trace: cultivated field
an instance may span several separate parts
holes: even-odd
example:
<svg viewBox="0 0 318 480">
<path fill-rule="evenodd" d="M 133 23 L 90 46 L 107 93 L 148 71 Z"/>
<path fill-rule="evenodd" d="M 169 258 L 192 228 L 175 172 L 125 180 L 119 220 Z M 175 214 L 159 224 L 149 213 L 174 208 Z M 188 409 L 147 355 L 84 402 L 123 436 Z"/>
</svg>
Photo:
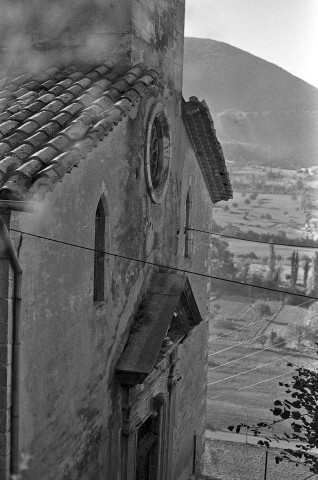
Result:
<svg viewBox="0 0 318 480">
<path fill-rule="evenodd" d="M 279 381 L 288 382 L 294 373 L 292 368 L 287 366 L 287 361 L 299 365 L 306 365 L 311 366 L 317 363 L 316 348 L 313 348 L 312 343 L 304 341 L 297 351 L 297 325 L 307 325 L 309 320 L 318 324 L 318 314 L 304 308 L 285 305 L 280 302 L 266 302 L 270 310 L 265 316 L 257 307 L 260 303 L 249 304 L 244 297 L 231 302 L 230 297 L 222 297 L 212 302 L 220 307 L 210 320 L 210 335 L 208 365 L 208 397 L 207 416 L 208 428 L 214 430 L 224 430 L 230 425 L 236 425 L 247 420 L 249 424 L 272 420 L 272 415 L 269 410 L 273 405 L 273 401 L 277 398 L 284 398 L 284 388 L 278 385 Z M 288 427 L 287 423 L 275 425 L 275 433 L 280 433 Z M 275 332 L 275 341 L 271 341 L 272 332 Z M 238 374 L 248 371 L 242 375 Z"/>
<path fill-rule="evenodd" d="M 274 169 L 262 167 L 247 167 L 236 168 L 232 165 L 230 169 L 230 177 L 233 183 L 234 198 L 227 202 L 219 202 L 214 208 L 214 221 L 224 228 L 238 227 L 249 238 L 248 232 L 252 231 L 258 234 L 269 234 L 278 235 L 280 239 L 278 243 L 288 243 L 289 239 L 302 239 L 306 238 L 318 240 L 318 181 L 317 176 L 291 170 Z M 265 279 L 269 271 L 268 261 L 270 254 L 270 248 L 268 243 L 256 243 L 250 236 L 250 241 L 224 238 L 234 256 L 234 262 L 239 264 L 239 257 L 255 254 L 250 260 L 249 274 L 257 273 Z M 298 251 L 300 259 L 298 273 L 298 286 L 302 288 L 304 276 L 303 265 L 306 256 L 312 259 L 317 249 L 274 245 L 276 258 L 275 267 L 280 269 L 280 287 L 289 287 L 290 259 L 293 251 Z M 232 228 L 232 233 L 224 233 L 236 237 L 235 232 Z M 310 279 L 312 271 L 310 266 L 308 279 Z M 211 240 L 213 245 L 213 236 Z"/>
</svg>

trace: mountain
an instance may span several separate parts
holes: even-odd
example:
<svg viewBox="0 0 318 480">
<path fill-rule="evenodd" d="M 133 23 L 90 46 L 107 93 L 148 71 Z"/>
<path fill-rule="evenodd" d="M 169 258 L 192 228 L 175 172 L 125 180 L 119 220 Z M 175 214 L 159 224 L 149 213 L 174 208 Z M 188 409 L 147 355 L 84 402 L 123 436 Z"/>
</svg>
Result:
<svg viewBox="0 0 318 480">
<path fill-rule="evenodd" d="M 237 163 L 275 166 L 285 168 L 296 168 L 318 165 L 318 89 L 312 86 L 275 65 L 230 45 L 209 39 L 185 38 L 183 93 L 186 99 L 195 94 L 200 100 L 205 99 L 211 111 L 218 137 L 222 145 L 226 159 Z"/>
</svg>

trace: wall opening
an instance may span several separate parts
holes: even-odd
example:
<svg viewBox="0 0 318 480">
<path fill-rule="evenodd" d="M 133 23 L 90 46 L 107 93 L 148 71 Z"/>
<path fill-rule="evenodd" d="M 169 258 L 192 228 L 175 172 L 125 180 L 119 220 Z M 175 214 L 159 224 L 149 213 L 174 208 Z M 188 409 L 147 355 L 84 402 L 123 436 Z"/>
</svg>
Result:
<svg viewBox="0 0 318 480">
<path fill-rule="evenodd" d="M 108 249 L 108 239 L 109 235 L 108 220 L 108 211 L 106 199 L 102 196 L 98 204 L 95 215 L 95 236 L 94 269 L 94 301 L 105 301 L 105 287 L 106 263 L 106 256 L 103 252 Z"/>
<path fill-rule="evenodd" d="M 192 200 L 191 187 L 190 187 L 187 194 L 186 202 L 185 223 L 185 247 L 184 254 L 185 258 L 191 258 L 192 240 L 192 231 L 187 229 L 191 228 L 192 222 Z"/>
</svg>

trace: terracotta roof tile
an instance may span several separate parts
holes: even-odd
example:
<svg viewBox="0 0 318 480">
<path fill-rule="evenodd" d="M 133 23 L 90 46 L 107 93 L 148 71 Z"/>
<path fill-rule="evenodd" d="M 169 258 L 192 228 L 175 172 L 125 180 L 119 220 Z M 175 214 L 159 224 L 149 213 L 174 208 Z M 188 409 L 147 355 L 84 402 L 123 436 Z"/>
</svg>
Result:
<svg viewBox="0 0 318 480">
<path fill-rule="evenodd" d="M 47 141 L 49 137 L 44 131 L 41 130 L 32 136 L 27 138 L 27 143 L 28 143 L 35 148 L 39 147 L 42 144 Z"/>
<path fill-rule="evenodd" d="M 205 101 L 200 102 L 196 97 L 191 97 L 188 102 L 183 101 L 182 107 L 184 120 L 198 158 L 199 164 L 210 194 L 213 203 L 223 200 L 227 200 L 233 197 L 232 189 L 228 173 L 226 167 L 223 152 L 220 144 L 217 139 L 212 118 L 207 105 Z"/>
<path fill-rule="evenodd" d="M 3 89 L 0 96 L 0 162 L 0 198 L 9 199 L 29 199 L 33 197 L 40 199 L 70 172 L 114 127 L 125 115 L 146 90 L 148 86 L 154 83 L 158 77 L 158 72 L 142 64 L 135 65 L 128 71 L 121 66 L 114 66 L 110 61 L 89 70 L 82 70 L 74 66 L 61 70 L 54 68 L 35 74 L 28 74 L 0 80 L 0 85 Z"/>
<path fill-rule="evenodd" d="M 53 137 L 59 130 L 60 132 L 61 127 L 59 124 L 53 121 L 51 121 L 46 125 L 42 127 L 41 126 L 40 132 L 44 132 L 49 138 Z"/>
<path fill-rule="evenodd" d="M 46 105 L 47 106 L 42 109 L 44 110 L 48 110 L 54 113 L 56 113 L 60 111 L 64 106 L 64 103 L 60 100 L 55 99 Z"/>
<path fill-rule="evenodd" d="M 29 155 L 31 155 L 34 150 L 34 148 L 33 146 L 26 143 L 22 143 L 21 145 L 10 152 L 10 155 L 20 160 L 22 162 L 21 163 L 26 159 L 27 159 Z"/>
<path fill-rule="evenodd" d="M 0 125 L 0 138 L 2 138 L 10 132 L 14 130 L 16 127 L 20 125 L 20 123 L 12 120 L 7 120 Z"/>
<path fill-rule="evenodd" d="M 70 139 L 65 135 L 61 134 L 58 134 L 54 139 L 49 141 L 48 144 L 48 146 L 52 146 L 53 147 L 57 150 L 63 151 L 68 147 L 70 143 Z"/>
</svg>

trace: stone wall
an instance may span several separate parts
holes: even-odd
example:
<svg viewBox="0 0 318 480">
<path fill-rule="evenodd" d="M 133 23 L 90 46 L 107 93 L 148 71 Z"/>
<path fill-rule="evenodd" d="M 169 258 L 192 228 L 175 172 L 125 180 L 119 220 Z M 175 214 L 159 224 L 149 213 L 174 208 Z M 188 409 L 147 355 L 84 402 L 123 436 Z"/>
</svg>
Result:
<svg viewBox="0 0 318 480">
<path fill-rule="evenodd" d="M 103 478 L 119 480 L 121 411 L 120 389 L 114 373 L 116 364 L 125 344 L 136 313 L 153 271 L 159 268 L 132 260 L 136 258 L 161 265 L 204 272 L 208 266 L 208 239 L 194 237 L 191 256 L 184 259 L 184 233 L 186 196 L 190 185 L 193 193 L 192 218 L 200 220 L 200 228 L 207 228 L 212 217 L 211 203 L 194 153 L 180 115 L 182 72 L 184 2 L 178 0 L 164 1 L 98 2 L 101 14 L 86 23 L 96 28 L 96 21 L 104 21 L 111 27 L 119 25 L 110 38 L 118 40 L 120 53 L 128 52 L 133 62 L 142 60 L 161 67 L 162 73 L 158 86 L 150 89 L 143 99 L 117 127 L 48 195 L 37 214 L 12 213 L 12 228 L 48 238 L 43 239 L 12 232 L 12 238 L 19 250 L 23 271 L 20 451 L 33 456 L 29 474 L 33 480 L 97 480 Z M 184 373 L 180 385 L 178 414 L 174 429 L 175 450 L 172 454 L 173 480 L 184 480 L 191 471 L 193 460 L 193 437 L 197 438 L 197 452 L 201 450 L 205 419 L 206 327 L 203 322 L 181 347 L 180 367 Z M 144 173 L 144 163 L 147 120 L 150 109 L 158 99 L 165 105 L 171 128 L 172 159 L 168 190 L 162 204 L 153 204 L 147 191 Z M 26 28 L 33 43 L 47 42 L 46 32 L 50 33 L 54 48 L 48 44 L 44 47 L 57 53 L 53 60 L 60 59 L 57 38 L 65 45 L 68 40 L 72 48 L 87 33 L 82 15 L 87 4 L 95 8 L 95 3 L 83 1 L 82 9 L 77 9 L 78 1 L 68 4 L 71 19 L 76 19 L 58 34 L 39 20 L 35 21 L 44 11 L 35 12 L 35 3 L 30 3 Z M 76 248 L 74 244 L 94 249 L 95 211 L 102 195 L 105 201 L 109 234 L 108 251 L 131 259 L 107 255 L 105 278 L 107 294 L 104 302 L 93 302 L 94 268 L 94 254 L 91 250 Z M 202 317 L 205 317 L 209 285 L 205 279 L 188 274 Z M 9 426 L 7 413 L 0 412 L 0 441 L 2 452 L 7 448 Z M 0 278 L 1 308 L 8 304 L 9 292 L 8 272 L 3 269 Z M 1 359 L 10 348 L 9 327 L 0 334 Z M 132 12 L 132 22 L 120 10 L 125 3 L 126 12 Z M 7 468 L 7 458 L 0 458 L 0 467 Z M 12 60 L 12 48 L 7 44 L 5 51 Z M 110 24 L 108 13 L 120 20 Z M 7 399 L 2 410 L 9 409 L 9 395 Z M 15 8 L 23 6 L 23 2 L 15 2 Z M 13 31 L 17 31 L 19 24 L 12 24 Z M 47 239 L 61 240 L 65 244 L 53 242 Z M 54 2 L 62 7 L 66 2 Z"/>
<path fill-rule="evenodd" d="M 10 417 L 11 397 L 11 367 L 12 345 L 12 296 L 10 279 L 12 273 L 10 270 L 9 260 L 4 248 L 4 244 L 0 238 L 0 478 L 1 480 L 9 469 L 10 457 L 10 425 L 11 421 Z M 9 216 L 3 215 L 7 225 L 11 224 Z"/>
<path fill-rule="evenodd" d="M 118 456 L 112 451 L 121 413 L 118 395 L 118 386 L 114 378 L 114 368 L 125 343 L 141 295 L 154 268 L 132 261 L 109 256 L 107 273 L 109 289 L 105 302 L 93 304 L 93 276 L 94 256 L 93 252 L 23 235 L 20 250 L 20 256 L 24 271 L 23 278 L 21 404 L 21 451 L 34 455 L 31 471 L 33 480 L 101 479 L 102 472 L 119 472 Z M 110 251 L 124 256 L 162 262 L 166 265 L 176 265 L 178 244 L 177 236 L 180 196 L 179 184 L 182 158 L 175 157 L 170 179 L 170 185 L 164 202 L 160 205 L 153 204 L 146 190 L 143 173 L 144 149 L 144 124 L 145 110 L 151 100 L 150 95 L 144 101 L 134 119 L 125 120 L 68 176 L 55 189 L 47 198 L 40 213 L 34 215 L 19 213 L 13 215 L 12 224 L 13 228 L 70 243 L 94 248 L 94 230 L 95 212 L 100 196 L 104 193 L 109 213 Z M 173 131 L 179 127 L 172 116 Z M 178 150 L 176 139 L 174 149 Z"/>
<path fill-rule="evenodd" d="M 101 0 L 57 0 L 53 2 L 49 0 L 31 1 L 18 0 L 14 2 L 3 0 L 0 7 L 0 57 L 3 70 L 34 70 L 52 65 L 68 65 L 72 63 L 101 63 L 107 59 L 132 64 L 144 61 L 151 66 L 159 66 L 162 70 L 167 90 L 177 90 L 180 94 L 182 83 L 184 13 L 184 0 Z"/>
</svg>

